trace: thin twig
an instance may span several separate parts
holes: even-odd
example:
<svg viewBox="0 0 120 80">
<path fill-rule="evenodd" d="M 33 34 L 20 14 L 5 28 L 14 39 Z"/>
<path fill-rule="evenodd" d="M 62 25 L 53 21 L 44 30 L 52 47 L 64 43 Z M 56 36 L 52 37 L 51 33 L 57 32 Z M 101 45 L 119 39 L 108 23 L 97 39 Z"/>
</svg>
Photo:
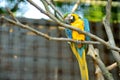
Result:
<svg viewBox="0 0 120 80">
<path fill-rule="evenodd" d="M 103 18 L 103 23 L 108 37 L 110 45 L 114 47 L 115 46 L 116 46 L 113 35 L 112 31 L 110 27 L 110 20 L 111 12 L 111 8 L 112 0 L 108 0 L 108 2 L 106 6 L 106 16 L 107 17 Z M 119 52 L 112 50 L 111 49 L 113 56 L 117 62 L 118 64 L 119 70 L 120 68 L 120 56 Z"/>
<path fill-rule="evenodd" d="M 117 67 L 117 62 L 114 63 L 108 66 L 107 67 L 108 70 L 111 70 Z M 100 70 L 99 68 L 97 71 L 98 73 L 102 71 Z"/>
<path fill-rule="evenodd" d="M 66 28 L 67 28 L 77 31 L 78 33 L 82 33 L 88 36 L 89 36 L 94 39 L 98 41 L 104 45 L 111 49 L 113 49 L 119 52 L 120 52 L 120 48 L 119 48 L 115 46 L 114 47 L 109 44 L 109 43 L 98 37 L 88 32 L 80 30 L 80 29 L 74 27 L 64 23 L 60 21 L 55 17 L 53 16 L 55 15 L 53 15 L 47 11 L 45 11 L 37 5 L 32 1 L 30 0 L 26 0 L 30 3 L 35 7 L 42 13 L 46 15 L 52 19 L 54 20 L 52 21 L 54 21 L 60 25 Z"/>
<path fill-rule="evenodd" d="M 74 13 L 78 7 L 81 1 L 79 0 L 77 0 L 77 1 L 72 10 L 71 13 Z"/>
<path fill-rule="evenodd" d="M 38 35 L 43 37 L 49 40 L 60 41 L 72 42 L 76 43 L 87 44 L 101 44 L 99 42 L 91 41 L 79 41 L 67 38 L 62 38 L 52 37 L 48 35 L 37 30 L 33 28 L 26 25 L 24 25 L 19 22 L 18 23 L 13 20 L 10 19 L 3 16 L 2 15 L 2 19 L 4 19 L 9 22 L 18 26 L 20 26 L 20 27 L 31 31 Z"/>
<path fill-rule="evenodd" d="M 112 64 L 107 67 L 108 70 L 111 70 L 115 68 L 116 66 L 117 68 L 117 63 L 116 62 Z"/>
<path fill-rule="evenodd" d="M 41 0 L 41 1 L 43 4 L 46 10 L 47 11 L 51 13 L 51 12 L 46 2 L 44 1 L 46 0 Z"/>
<path fill-rule="evenodd" d="M 61 12 L 57 10 L 57 8 L 49 1 L 51 0 L 45 0 L 47 4 L 51 6 L 53 10 L 55 10 L 62 19 L 63 21 L 63 16 Z"/>
<path fill-rule="evenodd" d="M 6 9 L 13 19 L 14 20 L 17 22 L 19 22 L 14 16 L 12 12 L 11 12 L 9 8 L 6 8 Z"/>
</svg>

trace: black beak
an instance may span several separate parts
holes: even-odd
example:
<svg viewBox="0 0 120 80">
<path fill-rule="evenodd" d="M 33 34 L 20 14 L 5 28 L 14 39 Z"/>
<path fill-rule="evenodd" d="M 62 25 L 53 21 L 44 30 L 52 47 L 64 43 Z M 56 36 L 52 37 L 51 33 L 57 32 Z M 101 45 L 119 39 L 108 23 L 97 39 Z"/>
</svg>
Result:
<svg viewBox="0 0 120 80">
<path fill-rule="evenodd" d="M 70 24 L 70 23 L 69 19 L 65 19 L 64 21 L 66 24 Z"/>
<path fill-rule="evenodd" d="M 66 24 L 70 24 L 70 17 L 68 15 L 64 20 L 64 21 Z"/>
<path fill-rule="evenodd" d="M 64 21 L 66 24 L 70 24 L 75 21 L 75 20 L 74 16 L 71 16 L 71 14 L 67 16 L 64 20 Z"/>
</svg>

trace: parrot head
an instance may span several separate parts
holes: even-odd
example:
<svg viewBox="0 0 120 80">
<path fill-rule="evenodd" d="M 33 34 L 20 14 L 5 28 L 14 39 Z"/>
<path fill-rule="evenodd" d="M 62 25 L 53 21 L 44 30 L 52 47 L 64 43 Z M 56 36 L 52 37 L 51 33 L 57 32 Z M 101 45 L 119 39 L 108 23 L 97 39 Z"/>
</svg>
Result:
<svg viewBox="0 0 120 80">
<path fill-rule="evenodd" d="M 65 23 L 68 24 L 74 23 L 76 20 L 81 19 L 77 14 L 73 13 L 74 14 L 66 14 L 64 18 Z"/>
</svg>

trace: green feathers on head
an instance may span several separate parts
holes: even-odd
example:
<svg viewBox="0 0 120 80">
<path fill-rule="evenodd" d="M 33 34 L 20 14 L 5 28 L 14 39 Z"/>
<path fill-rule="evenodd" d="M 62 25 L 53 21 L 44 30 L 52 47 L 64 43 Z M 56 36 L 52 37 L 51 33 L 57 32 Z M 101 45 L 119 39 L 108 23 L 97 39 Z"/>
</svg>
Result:
<svg viewBox="0 0 120 80">
<path fill-rule="evenodd" d="M 71 14 L 69 13 L 65 13 L 63 17 L 64 17 L 64 18 L 68 16 L 68 14 Z"/>
</svg>

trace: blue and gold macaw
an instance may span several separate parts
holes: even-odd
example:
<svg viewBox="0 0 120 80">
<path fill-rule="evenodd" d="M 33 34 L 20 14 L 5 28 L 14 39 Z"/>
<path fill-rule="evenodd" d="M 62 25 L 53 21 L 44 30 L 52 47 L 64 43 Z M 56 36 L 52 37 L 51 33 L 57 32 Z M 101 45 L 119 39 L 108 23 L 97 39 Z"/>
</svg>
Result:
<svg viewBox="0 0 120 80">
<path fill-rule="evenodd" d="M 76 57 L 79 64 L 80 72 L 81 76 L 81 80 L 89 80 L 88 71 L 86 59 L 86 50 L 87 46 L 84 44 L 76 43 L 72 43 L 71 41 L 70 46 L 72 50 L 72 51 Z M 65 22 L 70 25 L 74 27 L 79 28 L 81 30 L 88 32 L 90 32 L 89 25 L 89 23 L 87 19 L 83 19 L 78 16 L 79 15 L 72 13 L 74 14 L 69 14 L 65 15 Z M 81 33 L 81 34 L 76 31 L 68 29 L 65 29 L 65 30 L 67 37 L 75 40 L 81 41 L 90 40 L 89 36 L 85 36 L 87 35 Z"/>
</svg>

